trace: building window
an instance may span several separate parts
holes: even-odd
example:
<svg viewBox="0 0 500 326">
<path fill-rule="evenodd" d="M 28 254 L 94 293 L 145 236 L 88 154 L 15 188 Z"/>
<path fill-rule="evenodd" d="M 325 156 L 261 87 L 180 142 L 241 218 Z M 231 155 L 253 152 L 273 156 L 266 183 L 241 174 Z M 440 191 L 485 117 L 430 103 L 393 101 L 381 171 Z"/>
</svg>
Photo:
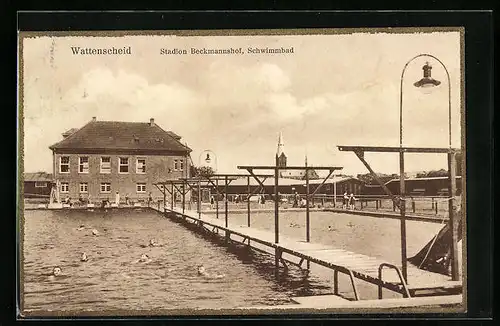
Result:
<svg viewBox="0 0 500 326">
<path fill-rule="evenodd" d="M 89 173 L 89 158 L 87 157 L 80 157 L 79 160 L 79 173 Z"/>
<path fill-rule="evenodd" d="M 101 183 L 101 193 L 110 193 L 111 191 L 111 184 L 109 183 Z"/>
<path fill-rule="evenodd" d="M 69 173 L 70 171 L 70 161 L 69 156 L 61 156 L 60 159 L 60 167 L 59 172 L 62 173 Z"/>
<path fill-rule="evenodd" d="M 38 181 L 40 182 L 35 182 L 35 188 L 43 188 L 47 187 L 47 182 L 42 182 Z"/>
<path fill-rule="evenodd" d="M 119 160 L 119 173 L 127 173 L 129 172 L 129 168 L 128 164 L 129 161 L 127 157 L 120 157 Z"/>
<path fill-rule="evenodd" d="M 111 173 L 111 158 L 109 157 L 101 157 L 100 172 L 100 173 L 107 174 Z"/>
<path fill-rule="evenodd" d="M 144 158 L 138 158 L 136 162 L 136 173 L 141 174 L 145 174 L 146 172 L 146 159 Z"/>
<path fill-rule="evenodd" d="M 68 193 L 69 191 L 69 183 L 65 182 L 62 182 L 61 184 L 61 188 L 60 192 L 63 193 Z"/>
<path fill-rule="evenodd" d="M 184 170 L 184 160 L 180 159 L 182 160 L 179 160 L 179 167 L 180 165 L 179 170 L 182 171 Z"/>
<path fill-rule="evenodd" d="M 88 193 L 88 183 L 80 183 L 79 189 L 80 193 Z"/>
<path fill-rule="evenodd" d="M 145 193 L 146 191 L 146 184 L 144 183 L 137 183 L 136 188 L 137 193 Z"/>
<path fill-rule="evenodd" d="M 174 162 L 174 171 L 177 171 L 179 168 L 179 160 L 175 159 Z"/>
</svg>

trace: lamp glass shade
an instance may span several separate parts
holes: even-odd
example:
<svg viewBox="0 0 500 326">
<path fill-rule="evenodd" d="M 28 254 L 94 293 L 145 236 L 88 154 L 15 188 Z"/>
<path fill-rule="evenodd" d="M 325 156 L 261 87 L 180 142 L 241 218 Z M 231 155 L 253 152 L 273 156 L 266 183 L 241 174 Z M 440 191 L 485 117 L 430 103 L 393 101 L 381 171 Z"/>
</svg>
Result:
<svg viewBox="0 0 500 326">
<path fill-rule="evenodd" d="M 432 79 L 431 73 L 432 67 L 428 62 L 422 67 L 423 73 L 423 78 L 416 82 L 414 84 L 415 87 L 423 88 L 427 88 L 437 86 L 441 84 L 441 82 L 433 78 Z"/>
</svg>

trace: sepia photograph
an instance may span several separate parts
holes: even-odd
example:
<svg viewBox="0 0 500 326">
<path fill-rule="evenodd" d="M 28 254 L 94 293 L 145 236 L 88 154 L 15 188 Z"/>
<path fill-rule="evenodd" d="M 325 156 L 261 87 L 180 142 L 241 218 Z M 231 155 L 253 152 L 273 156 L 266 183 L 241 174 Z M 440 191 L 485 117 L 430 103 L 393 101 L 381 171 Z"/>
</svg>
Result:
<svg viewBox="0 0 500 326">
<path fill-rule="evenodd" d="M 467 311 L 466 288 L 467 281 L 465 191 L 464 28 L 384 28 L 372 29 L 223 30 L 95 32 L 18 32 L 19 206 L 18 210 L 20 317 L 83 316 L 260 315 L 276 314 L 455 313 Z"/>
</svg>

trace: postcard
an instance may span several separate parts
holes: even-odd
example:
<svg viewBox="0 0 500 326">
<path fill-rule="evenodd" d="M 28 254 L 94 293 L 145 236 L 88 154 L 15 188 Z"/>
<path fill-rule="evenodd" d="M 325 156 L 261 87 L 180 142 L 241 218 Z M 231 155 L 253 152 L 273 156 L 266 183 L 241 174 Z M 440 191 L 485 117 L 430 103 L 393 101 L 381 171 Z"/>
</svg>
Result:
<svg viewBox="0 0 500 326">
<path fill-rule="evenodd" d="M 466 312 L 465 179 L 465 118 L 463 106 L 463 28 L 379 29 L 235 30 L 92 32 L 19 32 L 19 202 L 20 316 L 131 316 L 299 314 Z"/>
</svg>

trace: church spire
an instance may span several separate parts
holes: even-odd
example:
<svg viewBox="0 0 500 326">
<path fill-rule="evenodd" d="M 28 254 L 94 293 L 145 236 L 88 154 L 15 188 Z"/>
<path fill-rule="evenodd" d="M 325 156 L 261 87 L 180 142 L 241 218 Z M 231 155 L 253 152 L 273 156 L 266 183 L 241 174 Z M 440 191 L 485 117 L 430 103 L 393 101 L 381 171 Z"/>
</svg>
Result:
<svg viewBox="0 0 500 326">
<path fill-rule="evenodd" d="M 282 132 L 281 133 L 280 131 L 278 140 L 277 155 L 278 157 L 284 152 L 283 149 L 284 146 Z"/>
<path fill-rule="evenodd" d="M 279 135 L 277 152 L 276 154 L 278 158 L 278 166 L 282 167 L 286 167 L 287 165 L 287 158 L 285 154 L 284 153 L 284 146 L 282 134 L 280 131 Z"/>
</svg>

